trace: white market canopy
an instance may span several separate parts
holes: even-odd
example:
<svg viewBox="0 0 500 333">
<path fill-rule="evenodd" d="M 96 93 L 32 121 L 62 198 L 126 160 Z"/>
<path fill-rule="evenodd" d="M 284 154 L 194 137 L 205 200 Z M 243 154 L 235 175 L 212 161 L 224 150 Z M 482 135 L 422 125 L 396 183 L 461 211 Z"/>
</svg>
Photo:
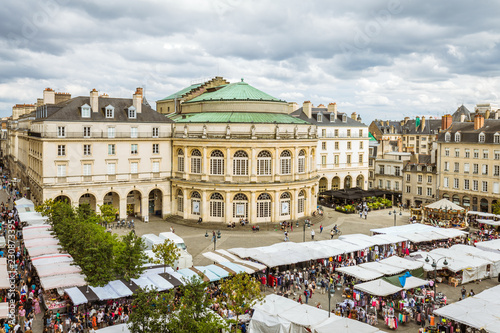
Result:
<svg viewBox="0 0 500 333">
<path fill-rule="evenodd" d="M 332 316 L 325 321 L 320 324 L 313 327 L 312 332 L 317 333 L 330 333 L 334 332 L 351 333 L 376 333 L 383 332 L 377 328 L 359 321 L 341 317 L 337 316 Z"/>
<path fill-rule="evenodd" d="M 500 239 L 495 239 L 493 240 L 481 242 L 476 243 L 476 248 L 491 252 L 498 253 L 500 253 Z"/>
<path fill-rule="evenodd" d="M 384 274 L 381 273 L 367 268 L 364 268 L 358 265 L 359 266 L 352 266 L 340 267 L 336 268 L 336 271 L 352 276 L 357 279 L 363 281 L 365 281 L 374 280 L 383 276 Z"/>
<path fill-rule="evenodd" d="M 403 288 L 394 286 L 394 285 L 382 279 L 377 279 L 379 280 L 375 280 L 359 284 L 354 285 L 354 289 L 362 291 L 375 296 L 385 296 L 392 295 L 404 289 Z"/>
<path fill-rule="evenodd" d="M 432 209 L 451 210 L 464 210 L 464 208 L 446 199 L 442 199 L 423 207 L 426 208 Z"/>
<path fill-rule="evenodd" d="M 483 224 L 493 225 L 494 226 L 498 226 L 500 225 L 500 221 L 498 221 L 487 219 L 476 219 L 476 222 Z"/>
<path fill-rule="evenodd" d="M 0 303 L 0 319 L 7 319 L 9 316 L 9 309 L 8 304 L 7 302 L 4 302 Z"/>
<path fill-rule="evenodd" d="M 131 332 L 128 327 L 128 324 L 124 323 L 126 324 L 121 324 L 110 326 L 100 329 L 97 330 L 96 333 L 131 333 Z"/>
<path fill-rule="evenodd" d="M 0 290 L 3 289 L 9 289 L 10 287 L 9 276 L 7 266 L 7 258 L 0 258 Z"/>
<path fill-rule="evenodd" d="M 297 307 L 294 307 L 280 313 L 278 316 L 290 322 L 291 322 L 291 332 L 304 332 L 304 328 L 310 328 L 323 322 L 328 318 L 328 311 L 323 310 L 315 307 L 304 304 Z"/>
<path fill-rule="evenodd" d="M 440 228 L 418 223 L 384 228 L 371 229 L 370 231 L 374 233 L 386 235 L 395 235 L 408 240 L 414 243 L 418 243 L 439 240 L 444 240 L 467 235 L 467 232 L 452 228 Z"/>
<path fill-rule="evenodd" d="M 44 216 L 37 212 L 20 212 L 18 213 L 20 221 L 23 222 L 27 223 L 29 225 L 38 225 L 45 224 L 48 219 L 48 217 Z"/>
<path fill-rule="evenodd" d="M 467 213 L 468 217 L 470 215 L 475 215 L 485 217 L 493 217 L 500 218 L 500 215 L 498 215 L 490 213 L 484 212 L 472 211 L 468 211 Z"/>
<path fill-rule="evenodd" d="M 380 263 L 393 266 L 400 268 L 404 270 L 414 270 L 423 267 L 423 263 L 416 261 L 411 260 L 394 255 L 380 261 Z"/>
<path fill-rule="evenodd" d="M 441 316 L 477 329 L 481 329 L 483 328 L 488 332 L 500 332 L 500 316 L 498 315 L 500 312 L 500 286 L 495 286 L 476 295 L 438 309 L 434 310 L 434 314 Z"/>
<path fill-rule="evenodd" d="M 33 207 L 35 206 L 33 202 L 32 201 L 28 199 L 23 197 L 24 198 L 19 199 L 14 202 L 16 206 L 22 206 Z"/>
<path fill-rule="evenodd" d="M 78 286 L 82 286 L 86 285 L 85 276 L 79 273 L 69 274 L 55 275 L 44 277 L 40 277 L 40 282 L 43 289 L 47 290 L 59 288 L 66 288 Z"/>
<path fill-rule="evenodd" d="M 406 269 L 402 267 L 398 267 L 383 263 L 381 261 L 379 262 L 369 262 L 358 265 L 360 267 L 375 271 L 381 274 L 390 276 L 398 274 L 405 271 Z"/>
<path fill-rule="evenodd" d="M 266 296 L 262 302 L 258 302 L 254 305 L 254 309 L 262 311 L 272 315 L 277 315 L 286 310 L 296 307 L 301 304 L 297 302 L 285 297 L 279 296 L 275 294 L 271 294 Z"/>
</svg>

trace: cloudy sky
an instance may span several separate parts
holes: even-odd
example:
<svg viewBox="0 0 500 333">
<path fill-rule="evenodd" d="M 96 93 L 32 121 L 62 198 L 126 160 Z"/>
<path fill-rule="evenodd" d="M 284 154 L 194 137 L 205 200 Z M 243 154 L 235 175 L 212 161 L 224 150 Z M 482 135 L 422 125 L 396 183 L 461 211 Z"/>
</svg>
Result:
<svg viewBox="0 0 500 333">
<path fill-rule="evenodd" d="M 46 87 L 77 95 L 87 95 L 93 87 L 114 97 L 128 97 L 139 86 L 145 87 L 147 100 L 154 106 L 154 102 L 194 82 L 219 75 L 233 82 L 244 78 L 246 82 L 274 96 L 301 104 L 306 99 L 316 105 L 336 101 L 340 111 L 361 113 L 365 124 L 374 119 L 399 119 L 403 116 L 431 115 L 437 116 L 454 111 L 463 102 L 471 111 L 477 102 L 499 102 L 500 74 L 500 4 L 496 1 L 445 1 L 359 0 L 355 1 L 241 0 L 143 0 L 139 1 L 97 0 L 25 0 L 3 2 L 0 14 L 0 116 L 9 116 L 15 103 L 34 103 Z"/>
</svg>

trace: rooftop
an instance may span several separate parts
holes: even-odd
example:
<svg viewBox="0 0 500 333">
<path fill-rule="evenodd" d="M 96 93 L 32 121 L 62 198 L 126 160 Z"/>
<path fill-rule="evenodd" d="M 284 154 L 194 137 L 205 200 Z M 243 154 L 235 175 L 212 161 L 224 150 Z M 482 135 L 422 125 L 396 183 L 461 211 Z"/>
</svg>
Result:
<svg viewBox="0 0 500 333">
<path fill-rule="evenodd" d="M 309 124 L 307 121 L 293 117 L 287 114 L 269 113 L 247 112 L 205 112 L 201 113 L 179 114 L 171 117 L 172 120 L 177 123 L 266 123 L 289 124 Z"/>
<path fill-rule="evenodd" d="M 177 98 L 180 98 L 187 93 L 201 86 L 204 83 L 195 83 L 197 84 L 193 84 L 166 97 L 160 100 L 169 100 Z"/>
</svg>

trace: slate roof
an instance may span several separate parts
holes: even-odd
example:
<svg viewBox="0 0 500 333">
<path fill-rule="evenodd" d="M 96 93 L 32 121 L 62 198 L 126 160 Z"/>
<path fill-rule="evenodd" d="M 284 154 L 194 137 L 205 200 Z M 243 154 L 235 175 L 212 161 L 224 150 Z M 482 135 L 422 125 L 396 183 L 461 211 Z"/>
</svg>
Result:
<svg viewBox="0 0 500 333">
<path fill-rule="evenodd" d="M 315 125 L 320 126 L 345 127 L 355 127 L 364 128 L 369 127 L 363 123 L 353 119 L 346 114 L 346 122 L 342 122 L 342 116 L 346 113 L 337 112 L 337 118 L 333 123 L 330 118 L 334 117 L 334 112 L 329 112 L 327 108 L 312 108 L 312 117 L 309 119 L 303 111 L 303 106 L 290 114 L 294 117 L 301 119 Z M 323 118 L 321 122 L 318 122 L 317 119 L 319 113 L 321 113 Z"/>
<path fill-rule="evenodd" d="M 197 88 L 204 84 L 202 83 L 196 83 L 182 89 L 160 100 L 160 101 L 171 100 L 175 99 L 176 97 L 179 98 L 183 97 L 184 95 Z"/>
<path fill-rule="evenodd" d="M 484 132 L 485 136 L 485 144 L 493 143 L 495 133 L 500 133 L 500 119 L 489 119 L 484 121 L 484 125 L 481 129 L 474 130 L 474 122 L 464 122 L 452 123 L 449 129 L 438 134 L 438 142 L 445 142 L 445 136 L 447 132 L 451 133 L 451 138 L 450 142 L 454 142 L 456 132 L 460 132 L 461 136 L 460 138 L 460 142 L 468 142 L 482 144 L 479 141 L 479 134 Z"/>
<path fill-rule="evenodd" d="M 422 131 L 421 124 L 417 129 L 415 125 L 416 124 L 416 120 L 415 119 L 411 119 L 406 122 L 402 127 L 403 134 L 412 134 L 416 135 L 423 134 L 437 134 L 441 126 L 441 119 L 425 119 L 425 126 Z"/>
<path fill-rule="evenodd" d="M 400 134 L 402 133 L 402 129 L 401 122 L 399 121 L 389 121 L 389 125 L 387 125 L 387 121 L 385 120 L 378 120 L 374 121 L 375 125 L 380 129 L 383 135 L 385 134 Z M 396 132 L 392 133 L 391 133 L 391 126 L 393 126 Z"/>
<path fill-rule="evenodd" d="M 173 121 L 158 113 L 147 104 L 142 103 L 141 113 L 136 113 L 137 119 L 128 119 L 128 108 L 133 105 L 132 98 L 119 98 L 99 97 L 99 112 L 91 112 L 91 118 L 81 118 L 81 107 L 86 104 L 90 106 L 90 97 L 80 96 L 68 100 L 55 105 L 47 105 L 47 117 L 37 117 L 36 121 L 78 121 L 101 122 L 132 122 L 136 123 L 145 122 L 157 122 L 170 123 Z M 114 118 L 105 118 L 104 108 L 110 105 L 114 107 Z"/>
<path fill-rule="evenodd" d="M 452 115 L 452 122 L 460 122 L 461 120 L 461 115 L 465 115 L 465 121 L 470 121 L 472 120 L 470 111 L 463 105 L 461 105 Z"/>
<path fill-rule="evenodd" d="M 193 103 L 207 101 L 232 101 L 236 100 L 245 101 L 263 101 L 278 102 L 285 103 L 285 101 L 276 98 L 252 86 L 247 83 L 242 81 L 242 82 L 233 83 L 225 85 L 221 88 L 214 91 L 208 91 L 184 103 Z"/>
<path fill-rule="evenodd" d="M 177 123 L 260 123 L 295 124 L 309 124 L 309 122 L 291 116 L 287 114 L 269 113 L 247 112 L 204 112 L 200 113 L 178 114 L 170 118 Z"/>
</svg>

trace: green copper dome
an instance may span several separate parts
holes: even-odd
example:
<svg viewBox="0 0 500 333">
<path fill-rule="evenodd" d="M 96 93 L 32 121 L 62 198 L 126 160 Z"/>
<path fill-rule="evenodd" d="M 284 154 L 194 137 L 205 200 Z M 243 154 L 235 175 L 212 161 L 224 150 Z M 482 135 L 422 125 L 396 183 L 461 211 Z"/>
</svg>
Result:
<svg viewBox="0 0 500 333">
<path fill-rule="evenodd" d="M 253 87 L 242 80 L 241 82 L 234 83 L 222 86 L 222 87 L 212 92 L 207 92 L 184 103 L 191 103 L 211 101 L 238 101 L 236 100 L 245 101 L 260 101 L 281 102 L 285 102 L 259 90 Z"/>
</svg>

